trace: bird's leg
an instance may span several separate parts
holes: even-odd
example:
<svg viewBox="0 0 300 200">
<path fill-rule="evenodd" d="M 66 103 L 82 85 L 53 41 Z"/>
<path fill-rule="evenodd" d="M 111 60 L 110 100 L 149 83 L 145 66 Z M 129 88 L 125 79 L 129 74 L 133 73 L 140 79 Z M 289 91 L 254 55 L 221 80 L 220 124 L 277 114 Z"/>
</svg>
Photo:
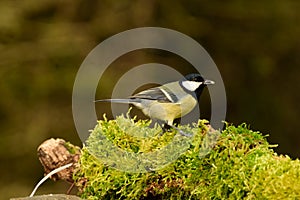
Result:
<svg viewBox="0 0 300 200">
<path fill-rule="evenodd" d="M 163 135 L 165 133 L 170 131 L 171 127 L 172 126 L 170 126 L 166 123 L 163 124 L 159 123 L 162 129 L 162 131 L 159 135 L 159 137 Z"/>
<path fill-rule="evenodd" d="M 182 118 L 176 118 L 176 120 L 175 118 L 172 124 L 173 125 L 168 125 L 169 127 L 174 129 L 178 131 L 182 136 L 191 137 L 192 137 L 192 134 L 186 133 L 185 131 L 181 130 L 177 127 L 178 125 L 179 123 L 180 125 L 181 119 Z"/>
<path fill-rule="evenodd" d="M 170 126 L 170 124 L 166 122 L 166 124 L 165 122 L 162 126 L 161 124 L 162 130 L 162 132 L 158 135 L 161 136 L 165 133 L 170 131 L 172 127 L 173 130 L 174 129 L 179 132 L 182 136 L 191 137 L 194 135 L 187 133 L 184 131 L 179 129 L 179 128 L 172 124 Z"/>
<path fill-rule="evenodd" d="M 177 127 L 173 125 L 171 125 L 171 127 L 179 132 L 182 136 L 191 137 L 194 135 L 184 132 L 186 131 L 181 130 Z"/>
<path fill-rule="evenodd" d="M 163 134 L 164 133 L 170 131 L 171 127 L 171 126 L 166 123 L 162 125 Z"/>
<path fill-rule="evenodd" d="M 177 126 L 177 125 L 181 123 L 181 118 L 177 118 L 175 119 L 174 119 L 172 124 L 175 124 L 176 128 Z"/>
<path fill-rule="evenodd" d="M 161 135 L 166 132 L 170 131 L 171 129 L 172 128 L 179 132 L 182 136 L 191 137 L 194 135 L 184 132 L 186 131 L 181 130 L 177 127 L 175 125 L 171 125 L 167 123 L 165 123 L 165 125 L 164 123 L 162 127 L 163 133 L 162 131 Z"/>
</svg>

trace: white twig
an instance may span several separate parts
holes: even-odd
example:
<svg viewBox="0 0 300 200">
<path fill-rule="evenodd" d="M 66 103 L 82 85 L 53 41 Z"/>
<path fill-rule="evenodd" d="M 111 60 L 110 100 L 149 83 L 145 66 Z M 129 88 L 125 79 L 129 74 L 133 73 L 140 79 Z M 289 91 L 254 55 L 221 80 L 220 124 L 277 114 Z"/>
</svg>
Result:
<svg viewBox="0 0 300 200">
<path fill-rule="evenodd" d="M 58 172 L 59 172 L 73 165 L 73 163 L 68 163 L 70 164 L 67 164 L 53 170 L 49 173 L 42 179 L 39 181 L 32 192 L 29 197 L 33 197 L 36 191 L 40 186 L 43 183 L 50 177 Z"/>
</svg>

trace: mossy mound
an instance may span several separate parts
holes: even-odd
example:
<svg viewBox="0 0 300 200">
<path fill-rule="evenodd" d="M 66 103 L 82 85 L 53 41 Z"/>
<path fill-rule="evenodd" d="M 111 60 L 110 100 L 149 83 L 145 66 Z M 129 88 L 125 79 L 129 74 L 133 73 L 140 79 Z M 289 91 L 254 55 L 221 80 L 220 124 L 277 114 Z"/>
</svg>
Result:
<svg viewBox="0 0 300 200">
<path fill-rule="evenodd" d="M 87 142 L 87 147 L 83 148 L 79 168 L 74 177 L 76 184 L 80 189 L 82 198 L 91 199 L 296 199 L 300 198 L 300 160 L 292 160 L 287 156 L 279 156 L 270 148 L 275 146 L 269 145 L 265 138 L 261 133 L 251 130 L 244 124 L 238 126 L 226 125 L 226 129 L 221 133 L 214 131 L 202 120 L 191 126 L 180 126 L 179 129 L 194 135 L 188 138 L 179 134 L 177 130 L 160 135 L 161 130 L 159 126 L 149 127 L 150 121 L 141 120 L 137 122 L 121 115 L 115 120 L 101 120 L 91 134 Z M 152 152 L 160 152 L 153 157 Z M 143 155 L 152 155 L 147 157 Z"/>
</svg>

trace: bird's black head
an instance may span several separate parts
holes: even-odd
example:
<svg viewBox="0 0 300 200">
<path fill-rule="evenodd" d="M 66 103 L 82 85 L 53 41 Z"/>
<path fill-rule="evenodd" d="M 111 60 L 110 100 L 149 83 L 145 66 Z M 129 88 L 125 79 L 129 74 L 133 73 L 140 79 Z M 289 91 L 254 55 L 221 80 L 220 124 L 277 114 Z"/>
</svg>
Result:
<svg viewBox="0 0 300 200">
<path fill-rule="evenodd" d="M 184 77 L 186 80 L 190 81 L 199 82 L 203 82 L 204 80 L 204 78 L 199 74 L 192 73 L 194 74 L 189 74 Z"/>
<path fill-rule="evenodd" d="M 184 88 L 183 89 L 190 93 L 196 93 L 197 98 L 199 98 L 204 88 L 208 85 L 214 84 L 214 81 L 209 80 L 205 80 L 200 74 L 195 74 L 194 72 L 193 74 L 189 74 L 184 77 L 185 78 L 180 81 L 180 85 Z"/>
</svg>

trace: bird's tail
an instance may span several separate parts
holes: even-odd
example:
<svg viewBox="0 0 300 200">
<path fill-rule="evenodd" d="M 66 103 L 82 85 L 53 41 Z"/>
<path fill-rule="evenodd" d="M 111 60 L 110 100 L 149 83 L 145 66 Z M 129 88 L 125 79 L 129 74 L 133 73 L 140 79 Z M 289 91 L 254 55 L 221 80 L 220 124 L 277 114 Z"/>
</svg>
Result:
<svg viewBox="0 0 300 200">
<path fill-rule="evenodd" d="M 104 102 L 119 103 L 127 104 L 136 103 L 140 101 L 136 99 L 135 99 L 103 99 L 99 100 L 95 100 L 94 102 Z"/>
</svg>

